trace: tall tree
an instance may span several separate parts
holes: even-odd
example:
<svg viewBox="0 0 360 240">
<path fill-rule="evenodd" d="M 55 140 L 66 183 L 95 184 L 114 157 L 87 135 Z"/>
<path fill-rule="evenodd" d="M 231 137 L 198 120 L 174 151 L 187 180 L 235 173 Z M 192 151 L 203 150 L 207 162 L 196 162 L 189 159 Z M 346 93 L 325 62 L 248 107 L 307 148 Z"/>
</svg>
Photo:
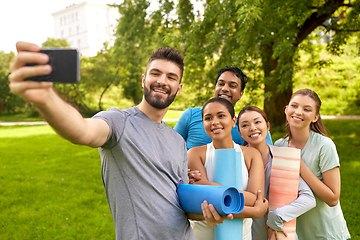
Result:
<svg viewBox="0 0 360 240">
<path fill-rule="evenodd" d="M 81 81 L 81 86 L 86 89 L 87 95 L 91 95 L 91 98 L 100 91 L 100 95 L 98 101 L 98 110 L 103 111 L 102 100 L 105 93 L 112 85 L 116 86 L 119 82 L 119 68 L 115 66 L 113 59 L 113 47 L 109 47 L 109 44 L 104 44 L 104 48 L 94 57 L 81 57 L 81 69 L 80 73 Z"/>
<path fill-rule="evenodd" d="M 202 86 L 206 85 L 215 78 L 215 70 L 226 65 L 237 65 L 244 69 L 254 69 L 261 67 L 264 86 L 264 109 L 273 125 L 280 125 L 284 123 L 285 119 L 282 111 L 289 100 L 292 93 L 293 85 L 292 77 L 297 61 L 299 46 L 310 34 L 328 19 L 334 19 L 326 27 L 327 31 L 333 30 L 333 40 L 329 45 L 329 50 L 336 53 L 355 30 L 359 29 L 359 0 L 347 1 L 341 0 L 299 1 L 289 0 L 278 1 L 268 0 L 244 0 L 232 1 L 206 0 L 204 18 L 193 24 L 191 29 L 183 40 L 187 42 L 187 57 L 194 70 L 192 79 L 200 78 L 199 72 L 207 66 L 210 74 L 204 82 L 198 81 Z M 259 74 L 255 74 L 258 79 Z"/>
<path fill-rule="evenodd" d="M 185 34 L 190 28 L 192 22 L 194 22 L 194 18 L 195 16 L 193 12 L 193 9 L 194 7 L 190 0 L 179 0 L 178 4 L 176 8 L 178 27 L 180 34 Z"/>
<path fill-rule="evenodd" d="M 227 65 L 237 65 L 248 74 L 250 78 L 247 90 L 251 92 L 251 98 L 250 103 L 258 103 L 260 98 L 264 98 L 264 107 L 273 125 L 280 125 L 284 123 L 283 109 L 288 102 L 293 90 L 293 75 L 297 65 L 299 49 L 312 49 L 306 47 L 308 36 L 320 28 L 327 33 L 331 33 L 332 37 L 327 49 L 332 53 L 341 54 L 341 46 L 346 43 L 349 36 L 356 34 L 360 27 L 360 0 L 294 0 L 275 1 L 271 0 L 204 0 L 204 15 L 195 19 L 191 0 L 179 0 L 178 6 L 174 6 L 170 0 L 159 0 L 157 8 L 152 13 L 148 12 L 149 1 L 141 0 L 125 0 L 118 8 L 122 16 L 119 23 L 114 53 L 120 67 L 121 83 L 124 88 L 124 94 L 136 102 L 140 101 L 141 91 L 139 80 L 139 75 L 150 51 L 156 47 L 168 45 L 180 49 L 185 55 L 185 73 L 184 82 L 187 89 L 193 89 L 190 106 L 201 104 L 213 94 L 213 86 L 217 71 Z"/>
<path fill-rule="evenodd" d="M 51 38 L 47 38 L 47 40 L 46 41 L 42 43 L 42 47 L 46 48 L 51 47 L 49 48 L 54 47 L 70 48 L 70 44 L 64 39 L 57 39 Z"/>
<path fill-rule="evenodd" d="M 8 76 L 10 72 L 9 66 L 12 60 L 15 56 L 14 52 L 6 53 L 2 51 L 0 51 L 0 113 L 14 113 L 19 112 L 23 110 L 28 106 L 28 104 L 18 96 L 11 93 L 9 87 Z"/>
<path fill-rule="evenodd" d="M 150 6 L 150 1 L 142 0 L 125 0 L 122 4 L 118 5 L 119 11 L 121 15 L 116 34 L 116 39 L 114 47 L 114 58 L 120 74 L 120 84 L 123 89 L 123 95 L 132 100 L 137 104 L 141 101 L 143 93 L 140 82 L 141 74 L 145 72 L 145 67 L 151 51 L 157 48 L 167 46 L 175 46 L 170 40 L 165 43 L 165 39 L 176 31 L 176 18 L 174 18 L 173 13 L 176 6 L 171 0 L 160 0 L 157 2 L 152 1 L 154 5 Z"/>
<path fill-rule="evenodd" d="M 144 71 L 143 67 L 145 63 L 149 51 L 148 48 L 148 38 L 150 39 L 153 37 L 148 35 L 149 31 L 149 24 L 146 18 L 147 15 L 146 10 L 149 6 L 149 2 L 145 0 L 124 0 L 124 2 L 117 6 L 121 15 L 116 33 L 116 40 L 114 46 L 114 58 L 119 69 L 120 77 L 120 83 L 123 88 L 123 93 L 124 97 L 133 100 L 136 105 L 142 100 L 142 91 L 140 79 L 141 79 L 141 75 Z"/>
</svg>

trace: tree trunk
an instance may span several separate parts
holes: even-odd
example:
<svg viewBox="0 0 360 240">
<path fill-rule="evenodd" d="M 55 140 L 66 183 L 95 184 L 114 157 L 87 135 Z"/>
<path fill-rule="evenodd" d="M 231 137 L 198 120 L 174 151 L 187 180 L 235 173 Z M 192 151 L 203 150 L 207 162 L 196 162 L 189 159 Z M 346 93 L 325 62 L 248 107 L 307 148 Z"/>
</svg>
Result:
<svg viewBox="0 0 360 240">
<path fill-rule="evenodd" d="M 107 90 L 112 84 L 112 82 L 110 83 L 108 83 L 102 92 L 99 99 L 98 103 L 98 107 L 100 111 L 103 111 L 102 106 L 102 99 L 104 95 Z"/>
<path fill-rule="evenodd" d="M 80 101 L 87 110 L 88 112 L 92 112 L 92 111 L 86 104 L 83 100 L 83 99 L 80 94 L 79 95 L 78 89 L 76 84 L 71 84 L 72 87 L 76 94 L 76 95 Z"/>
<path fill-rule="evenodd" d="M 265 99 L 264 104 L 264 111 L 265 111 L 272 126 L 284 126 L 286 120 L 284 112 L 285 108 L 289 101 L 292 94 L 292 88 L 290 87 L 287 88 L 281 92 L 277 90 L 277 86 L 274 86 L 274 84 L 267 84 L 265 81 L 265 94 L 267 93 L 271 93 L 271 95 Z"/>
<path fill-rule="evenodd" d="M 264 96 L 265 96 L 264 103 L 264 110 L 267 115 L 270 122 L 272 126 L 284 126 L 286 120 L 284 112 L 285 108 L 289 101 L 292 94 L 292 78 L 284 80 L 291 84 L 286 84 L 286 88 L 279 89 L 280 85 L 284 86 L 280 81 L 274 74 L 278 64 L 278 59 L 272 58 L 273 54 L 272 45 L 267 45 L 263 47 L 262 62 L 263 66 L 264 76 L 265 91 Z M 293 61 L 290 58 L 289 61 Z"/>
</svg>

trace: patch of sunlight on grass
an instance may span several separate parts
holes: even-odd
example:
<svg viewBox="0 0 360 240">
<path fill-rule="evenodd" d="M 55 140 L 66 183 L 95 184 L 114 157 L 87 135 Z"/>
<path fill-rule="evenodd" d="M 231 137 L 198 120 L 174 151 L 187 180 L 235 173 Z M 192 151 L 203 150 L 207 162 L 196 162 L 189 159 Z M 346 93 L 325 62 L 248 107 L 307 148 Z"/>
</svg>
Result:
<svg viewBox="0 0 360 240">
<path fill-rule="evenodd" d="M 56 134 L 54 130 L 48 125 L 42 125 L 40 126 L 31 126 L 11 127 L 1 127 L 0 130 L 0 138 L 19 138 L 31 136 L 35 136 L 49 134 Z"/>
<path fill-rule="evenodd" d="M 360 160 L 358 161 L 350 161 L 348 164 L 353 168 L 360 168 Z"/>
<path fill-rule="evenodd" d="M 353 133 L 348 136 L 351 138 L 358 138 L 356 135 L 356 133 Z"/>
<path fill-rule="evenodd" d="M 165 115 L 164 118 L 165 119 L 176 119 L 180 118 L 181 114 L 182 116 L 183 111 L 172 110 L 168 110 Z"/>
</svg>

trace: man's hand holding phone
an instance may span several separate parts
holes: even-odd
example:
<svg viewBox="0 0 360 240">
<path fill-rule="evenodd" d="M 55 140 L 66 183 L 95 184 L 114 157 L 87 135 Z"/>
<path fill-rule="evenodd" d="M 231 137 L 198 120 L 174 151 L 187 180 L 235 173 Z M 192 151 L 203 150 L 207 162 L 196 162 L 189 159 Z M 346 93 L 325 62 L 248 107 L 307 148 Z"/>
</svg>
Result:
<svg viewBox="0 0 360 240">
<path fill-rule="evenodd" d="M 44 81 L 24 81 L 36 76 L 42 76 L 51 75 L 54 70 L 61 73 L 61 69 L 56 69 L 56 64 L 53 70 L 52 67 L 49 63 L 51 59 L 47 54 L 40 52 L 41 48 L 35 44 L 23 42 L 17 42 L 16 46 L 18 53 L 10 65 L 10 69 L 11 73 L 8 77 L 9 81 L 9 87 L 12 93 L 18 95 L 24 99 L 31 102 L 35 104 L 45 104 L 47 98 L 50 92 L 54 92 L 52 88 L 53 84 L 52 82 Z M 77 71 L 74 79 L 78 79 L 79 72 Z"/>
<path fill-rule="evenodd" d="M 18 42 L 16 45 L 18 53 L 10 65 L 10 69 L 11 73 L 8 78 L 10 83 L 9 85 L 11 92 L 21 97 L 26 101 L 30 102 L 39 112 L 41 115 L 57 133 L 64 138 L 74 143 L 83 144 L 88 144 L 87 140 L 84 141 L 84 136 L 89 128 L 88 121 L 83 118 L 77 109 L 76 109 L 60 97 L 53 87 L 53 82 L 41 81 L 31 81 L 26 79 L 36 76 L 49 75 L 55 70 L 48 64 L 51 59 L 47 54 L 40 52 L 41 48 L 34 44 L 23 42 Z M 107 125 L 103 123 L 105 126 L 105 130 Z"/>
<path fill-rule="evenodd" d="M 9 83 L 9 87 L 12 93 L 16 94 L 24 99 L 33 103 L 37 103 L 42 104 L 46 101 L 46 94 L 53 86 L 52 82 L 42 82 L 26 81 L 24 80 L 34 76 L 50 74 L 52 70 L 50 65 L 46 64 L 49 62 L 49 57 L 45 54 L 38 52 L 42 49 L 40 47 L 34 44 L 23 42 L 17 42 L 16 45 L 17 51 L 18 53 L 13 60 L 10 65 L 10 69 L 11 73 L 8 77 Z M 26 65 L 31 63 L 32 64 L 39 64 L 39 65 L 30 67 L 26 66 Z"/>
<path fill-rule="evenodd" d="M 51 74 L 45 75 L 35 76 L 27 79 L 33 81 L 42 81 L 62 83 L 77 83 L 79 80 L 79 73 L 80 69 L 79 54 L 76 49 L 56 48 L 49 48 L 47 49 L 41 49 L 39 53 L 44 53 L 48 55 L 49 59 L 47 64 L 51 66 L 52 70 Z M 27 64 L 27 66 L 33 66 L 38 64 Z"/>
</svg>

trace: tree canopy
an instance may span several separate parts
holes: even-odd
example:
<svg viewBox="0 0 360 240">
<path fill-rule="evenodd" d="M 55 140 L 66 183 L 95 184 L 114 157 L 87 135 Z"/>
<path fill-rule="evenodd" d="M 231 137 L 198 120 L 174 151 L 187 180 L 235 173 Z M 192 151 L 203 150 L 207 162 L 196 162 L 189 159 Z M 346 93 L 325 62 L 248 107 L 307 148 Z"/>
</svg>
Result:
<svg viewBox="0 0 360 240">
<path fill-rule="evenodd" d="M 194 14 L 194 6 L 189 0 L 180 0 L 177 6 L 170 0 L 158 0 L 158 6 L 153 12 L 149 12 L 150 2 L 145 0 L 126 1 L 118 7 L 122 16 L 119 22 L 114 53 L 118 61 L 122 78 L 121 84 L 124 88 L 125 96 L 132 98 L 136 104 L 140 99 L 141 93 L 139 78 L 139 72 L 144 72 L 144 65 L 151 49 L 166 45 L 180 50 L 184 53 L 186 63 L 184 81 L 185 87 L 194 91 L 193 104 L 201 104 L 213 94 L 213 85 L 218 70 L 226 66 L 238 66 L 251 78 L 246 91 L 251 92 L 252 99 L 247 104 L 257 103 L 260 99 L 264 98 L 264 109 L 273 125 L 281 125 L 285 121 L 282 110 L 289 101 L 293 88 L 293 77 L 298 61 L 298 54 L 300 49 L 306 50 L 310 40 L 310 35 L 320 31 L 331 36 L 331 40 L 327 46 L 328 51 L 334 54 L 341 54 L 341 46 L 347 43 L 348 38 L 356 33 L 360 29 L 359 22 L 360 1 L 330 0 L 311 1 L 295 0 L 274 1 L 270 0 L 238 0 L 234 1 L 206 0 L 203 5 L 204 12 L 202 16 Z"/>
<path fill-rule="evenodd" d="M 249 72 L 252 81 L 257 83 L 249 84 L 252 88 L 264 85 L 264 109 L 273 125 L 281 125 L 284 121 L 283 109 L 288 102 L 292 93 L 293 85 L 293 75 L 298 59 L 298 52 L 310 34 L 320 27 L 322 31 L 328 33 L 332 31 L 333 36 L 327 47 L 333 53 L 341 52 L 341 46 L 346 43 L 348 38 L 359 28 L 359 1 L 352 2 L 335 0 L 319 1 L 298 1 L 288 0 L 282 1 L 260 0 L 225 1 L 209 0 L 205 3 L 205 11 L 203 19 L 192 25 L 192 32 L 187 33 L 188 60 L 199 69 L 203 68 L 207 65 L 211 66 L 206 79 L 212 81 L 215 77 L 215 71 L 225 65 L 235 65 Z M 332 19 L 328 25 L 323 25 L 327 19 Z"/>
<path fill-rule="evenodd" d="M 8 75 L 10 74 L 9 65 L 12 60 L 15 56 L 14 52 L 6 53 L 0 50 L 0 112 L 3 113 L 14 113 L 14 112 L 23 110 L 26 104 L 21 98 L 15 95 L 10 93 L 10 90 L 8 84 Z"/>
<path fill-rule="evenodd" d="M 293 92 L 294 74 L 299 71 L 299 52 L 304 51 L 316 56 L 315 45 L 321 40 L 321 36 L 326 36 L 326 49 L 331 54 L 340 55 L 351 37 L 357 41 L 357 50 L 354 54 L 360 54 L 360 0 L 285 0 L 281 1 L 265 0 L 204 0 L 201 14 L 195 11 L 196 2 L 188 0 L 179 0 L 177 4 L 170 0 L 151 1 L 147 0 L 125 0 L 119 5 L 115 5 L 121 14 L 116 31 L 116 39 L 113 48 L 104 43 L 104 49 L 92 58 L 81 57 L 81 80 L 79 85 L 55 85 L 64 98 L 85 111 L 93 111 L 87 105 L 87 101 L 96 94 L 100 95 L 98 99 L 98 110 L 102 110 L 102 98 L 110 86 L 120 86 L 124 97 L 138 104 L 142 99 L 141 74 L 145 73 L 147 61 L 151 51 L 157 48 L 167 46 L 175 48 L 184 53 L 185 58 L 184 87 L 182 92 L 186 92 L 186 100 L 181 93 L 177 99 L 181 99 L 183 106 L 200 106 L 213 95 L 214 84 L 218 70 L 226 66 L 236 66 L 243 70 L 250 79 L 245 90 L 249 97 L 240 101 L 242 106 L 251 104 L 256 105 L 263 102 L 263 108 L 267 114 L 272 125 L 282 125 L 285 121 L 283 110 Z M 5 62 L 9 62 L 14 55 L 2 53 L 0 61 L 4 63 L 0 75 L 0 80 L 7 82 L 8 68 Z M 68 43 L 64 40 L 50 38 L 41 46 L 46 47 L 69 47 Z M 315 68 L 329 67 L 330 61 L 317 56 L 309 59 Z M 8 87 L 0 91 L 9 96 Z M 0 107 L 10 103 L 3 100 Z"/>
</svg>

